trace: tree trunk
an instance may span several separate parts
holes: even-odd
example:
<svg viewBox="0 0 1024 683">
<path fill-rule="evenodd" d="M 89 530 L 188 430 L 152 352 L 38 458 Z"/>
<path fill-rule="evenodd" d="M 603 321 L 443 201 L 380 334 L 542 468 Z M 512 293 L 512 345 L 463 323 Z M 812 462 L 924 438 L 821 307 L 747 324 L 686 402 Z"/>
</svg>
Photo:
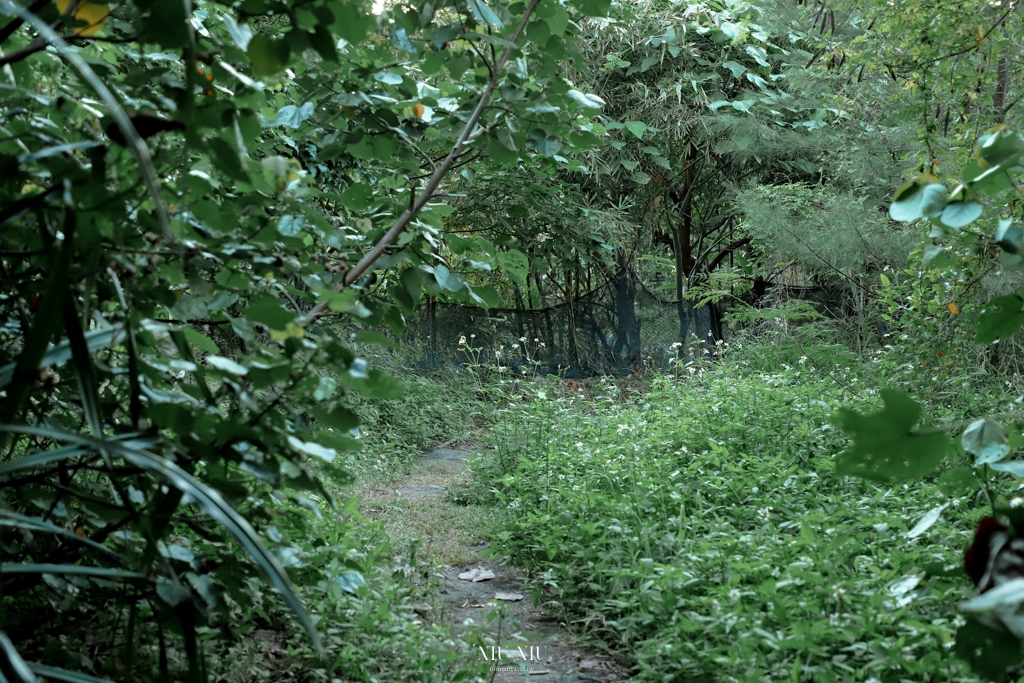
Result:
<svg viewBox="0 0 1024 683">
<path fill-rule="evenodd" d="M 993 112 L 997 122 L 1004 123 L 1007 110 L 1006 103 L 1009 75 L 1009 67 L 1007 58 L 1003 55 L 998 58 L 997 67 L 997 78 L 996 89 L 993 98 Z"/>
<path fill-rule="evenodd" d="M 626 268 L 622 268 L 612 277 L 611 282 L 615 295 L 615 306 L 617 322 L 616 329 L 616 341 L 613 349 L 619 373 L 624 375 L 632 373 L 638 366 L 640 355 L 640 329 L 635 310 L 636 284 L 631 273 Z"/>
</svg>

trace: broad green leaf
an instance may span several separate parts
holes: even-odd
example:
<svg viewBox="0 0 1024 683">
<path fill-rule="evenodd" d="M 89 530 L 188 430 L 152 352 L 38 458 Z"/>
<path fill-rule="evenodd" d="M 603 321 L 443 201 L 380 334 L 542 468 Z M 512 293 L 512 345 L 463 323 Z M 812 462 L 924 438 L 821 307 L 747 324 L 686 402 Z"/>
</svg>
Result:
<svg viewBox="0 0 1024 683">
<path fill-rule="evenodd" d="M 994 462 L 989 465 L 992 470 L 1011 474 L 1018 478 L 1024 479 L 1024 461 L 1012 461 L 1010 462 Z"/>
<path fill-rule="evenodd" d="M 608 16 L 611 4 L 611 0 L 574 0 L 572 4 L 581 12 L 586 15 L 594 17 L 603 17 Z"/>
<path fill-rule="evenodd" d="M 184 327 L 183 330 L 186 339 L 208 353 L 218 354 L 222 351 L 212 340 L 191 327 Z"/>
<path fill-rule="evenodd" d="M 400 49 L 408 53 L 416 54 L 418 51 L 414 44 L 410 39 L 407 30 L 403 27 L 389 27 L 388 34 L 393 44 Z"/>
<path fill-rule="evenodd" d="M 746 67 L 734 61 L 726 61 L 722 63 L 723 67 L 730 70 L 734 77 L 738 78 L 740 76 L 746 71 Z"/>
<path fill-rule="evenodd" d="M 921 415 L 921 407 L 904 392 L 887 389 L 880 392 L 885 406 L 880 412 L 863 415 L 852 409 L 841 409 L 837 416 L 837 424 L 854 439 L 853 443 L 836 458 L 836 472 L 840 475 L 856 476 L 884 483 L 896 483 L 920 478 L 934 470 L 950 450 L 951 442 L 945 433 L 937 431 L 927 432 L 913 431 Z"/>
<path fill-rule="evenodd" d="M 925 174 L 916 179 L 905 184 L 898 189 L 890 206 L 889 214 L 893 220 L 911 222 L 923 218 L 937 217 L 941 215 L 947 203 L 948 195 L 944 185 L 939 182 L 937 178 L 929 174 Z"/>
<path fill-rule="evenodd" d="M 337 454 L 335 450 L 330 448 L 326 448 L 316 443 L 310 442 L 305 442 L 291 435 L 287 439 L 292 448 L 301 453 L 319 458 L 327 462 L 331 462 L 336 458 Z"/>
<path fill-rule="evenodd" d="M 1019 255 L 1024 254 L 1024 230 L 1013 223 L 1012 219 L 1001 219 L 996 232 L 994 238 L 997 243 L 1005 252 L 1015 255 Z"/>
<path fill-rule="evenodd" d="M 976 456 L 975 467 L 995 463 L 1009 455 L 1010 451 L 1009 440 L 1006 430 L 997 422 L 989 417 L 973 421 L 964 431 L 962 437 L 962 444 L 965 451 Z"/>
<path fill-rule="evenodd" d="M 358 376 L 364 373 L 355 373 L 351 372 L 343 374 L 342 378 L 348 386 L 362 394 L 371 398 L 386 399 L 400 398 L 405 392 L 403 382 L 379 370 L 374 369 L 366 372 L 364 376 Z"/>
<path fill-rule="evenodd" d="M 647 124 L 641 121 L 629 121 L 625 122 L 625 128 L 637 138 L 642 139 L 644 134 L 648 129 Z"/>
<path fill-rule="evenodd" d="M 498 252 L 497 257 L 499 266 L 515 281 L 525 287 L 527 276 L 529 272 L 529 261 L 525 254 L 516 249 L 511 249 L 506 252 Z"/>
<path fill-rule="evenodd" d="M 313 115 L 314 111 L 314 106 L 312 102 L 307 102 L 300 107 L 293 105 L 287 105 L 279 110 L 275 120 L 267 125 L 272 126 L 283 126 L 295 129 L 300 127 L 302 123 Z"/>
<path fill-rule="evenodd" d="M 341 194 L 340 201 L 345 207 L 353 211 L 361 211 L 369 208 L 373 201 L 373 189 L 368 183 L 360 182 L 355 182 L 350 186 Z"/>
<path fill-rule="evenodd" d="M 444 264 L 439 264 L 434 267 L 434 276 L 439 286 L 444 290 L 452 292 L 457 292 L 465 286 L 465 281 L 460 277 L 458 273 L 452 273 Z"/>
<path fill-rule="evenodd" d="M 1016 161 L 1024 152 L 1024 134 L 1003 126 L 988 132 L 980 137 L 976 146 L 976 155 L 989 166 L 1007 165 Z"/>
<path fill-rule="evenodd" d="M 391 85 L 400 85 L 403 81 L 403 77 L 399 74 L 381 71 L 374 74 L 374 79 L 380 82 Z"/>
<path fill-rule="evenodd" d="M 304 228 L 305 221 L 304 217 L 289 214 L 281 217 L 278 221 L 277 228 L 280 234 L 287 237 L 293 237 L 299 234 Z"/>
<path fill-rule="evenodd" d="M 343 406 L 339 406 L 330 411 L 325 410 L 317 406 L 313 406 L 309 409 L 311 415 L 322 425 L 341 431 L 347 431 L 359 427 L 359 420 L 357 415 Z"/>
<path fill-rule="evenodd" d="M 168 605 L 173 607 L 191 599 L 191 593 L 188 588 L 178 581 L 169 579 L 163 576 L 159 576 L 156 582 L 156 594 Z"/>
<path fill-rule="evenodd" d="M 494 287 L 489 285 L 484 285 L 480 286 L 474 286 L 472 290 L 484 303 L 485 307 L 489 308 L 499 308 L 502 303 L 502 299 L 500 295 Z"/>
<path fill-rule="evenodd" d="M 924 515 L 913 528 L 908 531 L 906 535 L 907 539 L 913 539 L 922 535 L 938 521 L 942 512 L 951 504 L 947 503 L 934 508 Z"/>
<path fill-rule="evenodd" d="M 494 11 L 486 4 L 485 0 L 467 0 L 472 12 L 480 23 L 498 27 L 504 27 L 503 23 Z"/>
<path fill-rule="evenodd" d="M 965 495 L 977 490 L 979 486 L 978 480 L 974 473 L 972 468 L 965 466 L 961 466 L 948 470 L 941 475 L 937 481 L 938 487 L 947 495 L 956 497 Z"/>
<path fill-rule="evenodd" d="M 214 355 L 207 355 L 204 361 L 215 368 L 234 375 L 240 376 L 248 374 L 248 369 L 244 366 L 226 357 Z"/>
<path fill-rule="evenodd" d="M 225 26 L 236 45 L 243 51 L 247 50 L 249 43 L 253 37 L 253 32 L 247 23 L 238 24 L 230 15 L 222 13 L 221 17 Z"/>
<path fill-rule="evenodd" d="M 959 229 L 965 227 L 979 218 L 983 211 L 982 205 L 972 201 L 949 202 L 943 210 L 939 218 L 942 223 L 947 226 L 955 229 Z"/>
<path fill-rule="evenodd" d="M 541 154 L 549 157 L 558 154 L 562 147 L 562 143 L 558 137 L 550 135 L 546 132 L 540 129 L 532 129 L 527 138 L 527 139 L 537 150 Z"/>
<path fill-rule="evenodd" d="M 368 330 L 362 330 L 356 333 L 356 340 L 362 343 L 372 344 L 381 346 L 395 350 L 399 350 L 400 346 L 395 341 L 380 333 Z"/>
<path fill-rule="evenodd" d="M 600 110 L 606 105 L 605 101 L 596 95 L 589 93 L 585 94 L 577 90 L 571 89 L 568 92 L 568 96 L 578 103 L 582 109 L 587 109 Z"/>
<path fill-rule="evenodd" d="M 1012 634 L 1004 630 L 988 626 L 972 616 L 968 618 L 966 623 L 958 629 L 955 635 L 955 651 L 958 656 L 969 663 L 974 672 L 992 681 L 1001 681 L 1005 680 L 1011 668 L 1015 668 L 1024 661 L 1024 651 L 1019 640 Z"/>
<path fill-rule="evenodd" d="M 977 320 L 975 342 L 979 344 L 990 344 L 999 339 L 1007 339 L 1024 326 L 1024 298 L 1019 294 L 1013 294 L 994 298 L 987 303 Z"/>
<path fill-rule="evenodd" d="M 285 309 L 273 295 L 265 293 L 253 299 L 250 305 L 241 311 L 250 321 L 262 324 L 271 329 L 284 330 L 289 322 L 295 322 L 295 314 Z"/>
<path fill-rule="evenodd" d="M 253 67 L 253 73 L 259 78 L 272 76 L 282 71 L 286 67 L 290 54 L 288 43 L 284 40 L 275 40 L 264 34 L 257 34 L 250 40 L 246 53 Z"/>
<path fill-rule="evenodd" d="M 487 148 L 489 157 L 500 165 L 508 165 L 516 163 L 519 159 L 519 155 L 516 151 L 512 151 L 497 139 L 492 137 L 488 141 Z"/>
<path fill-rule="evenodd" d="M 350 43 L 358 43 L 366 38 L 367 34 L 375 28 L 375 17 L 364 11 L 357 3 L 332 0 L 328 5 L 336 21 L 331 25 L 331 30 Z"/>
<path fill-rule="evenodd" d="M 341 575 L 334 578 L 332 584 L 332 591 L 334 586 L 341 591 L 351 594 L 356 594 L 359 588 L 367 584 L 360 572 L 354 570 L 350 570 Z"/>
</svg>

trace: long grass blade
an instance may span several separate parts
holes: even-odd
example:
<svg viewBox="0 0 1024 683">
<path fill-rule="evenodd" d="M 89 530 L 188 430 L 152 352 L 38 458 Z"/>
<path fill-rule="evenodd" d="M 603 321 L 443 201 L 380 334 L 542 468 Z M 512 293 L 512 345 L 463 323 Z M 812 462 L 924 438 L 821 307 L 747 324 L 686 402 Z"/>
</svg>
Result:
<svg viewBox="0 0 1024 683">
<path fill-rule="evenodd" d="M 234 537 L 261 569 L 305 628 L 318 652 L 323 652 L 323 646 L 315 627 L 294 590 L 286 573 L 277 558 L 266 549 L 248 521 L 229 505 L 218 492 L 195 479 L 173 462 L 144 450 L 132 444 L 110 439 L 104 439 L 48 428 L 28 426 L 0 425 L 0 432 L 7 432 L 33 435 L 66 442 L 98 452 L 106 451 L 112 456 L 119 457 L 141 468 L 159 473 L 180 491 L 189 495 L 216 521 Z M 15 460 L 0 467 L 0 475 L 17 467 L 20 461 Z"/>
<path fill-rule="evenodd" d="M 124 328 L 120 324 L 95 330 L 85 334 L 86 344 L 90 353 L 122 342 L 126 335 Z M 55 345 L 51 345 L 46 352 L 38 365 L 39 369 L 54 366 L 59 366 L 72 357 L 69 341 L 65 340 Z M 16 363 L 10 363 L 0 367 L 0 388 L 7 386 L 13 380 Z"/>
<path fill-rule="evenodd" d="M 82 576 L 110 580 L 144 580 L 148 578 L 147 574 L 114 568 L 58 564 L 32 563 L 21 564 L 15 563 L 0 564 L 0 574 L 50 574 Z"/>
<path fill-rule="evenodd" d="M 22 658 L 6 634 L 0 630 L 0 674 L 10 683 L 39 683 L 28 664 Z"/>
<path fill-rule="evenodd" d="M 72 354 L 74 370 L 87 423 L 95 436 L 102 436 L 102 420 L 98 392 L 98 384 L 90 353 L 85 340 L 82 326 L 73 297 L 69 293 L 65 300 L 64 311 L 65 328 Z"/>
<path fill-rule="evenodd" d="M 13 472 L 29 469 L 41 469 L 76 456 L 84 455 L 93 451 L 90 447 L 76 444 L 49 451 L 43 451 L 15 460 L 0 465 L 0 481 Z M 116 437 L 111 441 L 122 441 L 131 448 L 146 448 L 155 444 L 157 440 L 153 438 L 135 439 L 139 434 L 127 434 Z M 33 429 L 33 434 L 54 440 L 62 440 L 66 432 L 47 428 L 37 427 L 28 429 Z M 0 431 L 14 431 L 0 426 Z"/>
<path fill-rule="evenodd" d="M 28 666 L 34 673 L 52 680 L 66 681 L 68 683 L 112 683 L 107 679 L 103 679 L 92 676 L 55 667 L 36 663 L 29 663 Z"/>
<path fill-rule="evenodd" d="M 104 553 L 111 557 L 118 558 L 118 554 L 109 548 L 86 537 L 80 536 L 71 531 L 39 518 L 25 516 L 6 510 L 0 509 L 0 526 L 19 528 L 31 531 L 49 533 L 80 542 Z"/>
</svg>

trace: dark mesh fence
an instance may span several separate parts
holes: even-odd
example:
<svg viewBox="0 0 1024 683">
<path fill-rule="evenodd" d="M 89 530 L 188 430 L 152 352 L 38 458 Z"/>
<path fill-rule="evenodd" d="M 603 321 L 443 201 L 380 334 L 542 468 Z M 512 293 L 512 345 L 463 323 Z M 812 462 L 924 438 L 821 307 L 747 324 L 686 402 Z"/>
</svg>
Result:
<svg viewBox="0 0 1024 683">
<path fill-rule="evenodd" d="M 587 295 L 565 303 L 538 309 L 486 309 L 455 304 L 427 303 L 420 308 L 416 317 L 409 320 L 401 343 L 417 357 L 416 364 L 420 371 L 427 372 L 447 366 L 456 368 L 466 363 L 496 363 L 512 372 L 536 372 L 577 379 L 602 373 L 628 374 L 650 368 L 666 368 L 674 359 L 686 357 L 721 334 L 715 327 L 716 319 L 708 307 L 694 307 L 691 302 L 674 303 L 658 297 L 643 286 L 620 275 Z"/>
</svg>

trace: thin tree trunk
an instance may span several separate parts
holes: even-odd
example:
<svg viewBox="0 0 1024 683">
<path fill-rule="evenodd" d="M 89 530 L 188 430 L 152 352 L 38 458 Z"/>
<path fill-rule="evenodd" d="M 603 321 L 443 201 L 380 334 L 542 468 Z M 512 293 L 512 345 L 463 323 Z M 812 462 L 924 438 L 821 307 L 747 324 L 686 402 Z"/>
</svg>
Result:
<svg viewBox="0 0 1024 683">
<path fill-rule="evenodd" d="M 1006 104 L 1006 100 L 1009 76 L 1009 67 L 1007 58 L 1002 54 L 997 61 L 997 78 L 996 89 L 993 98 L 993 109 L 996 120 L 1000 123 L 1005 123 L 1005 118 L 1007 109 Z"/>
</svg>

